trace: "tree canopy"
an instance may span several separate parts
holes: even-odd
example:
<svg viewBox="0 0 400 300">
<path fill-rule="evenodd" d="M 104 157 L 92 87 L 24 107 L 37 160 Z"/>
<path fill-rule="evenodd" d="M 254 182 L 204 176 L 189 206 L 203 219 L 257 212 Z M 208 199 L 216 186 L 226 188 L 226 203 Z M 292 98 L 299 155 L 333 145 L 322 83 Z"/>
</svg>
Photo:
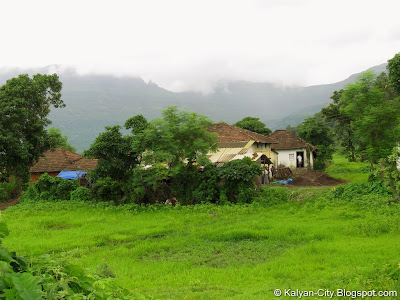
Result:
<svg viewBox="0 0 400 300">
<path fill-rule="evenodd" d="M 390 89 L 386 83 L 388 78 L 384 75 L 380 75 L 377 79 L 373 72 L 368 71 L 361 74 L 355 83 L 349 84 L 341 91 L 335 93 L 333 97 L 334 103 L 321 111 L 328 120 L 335 120 L 335 127 L 336 133 L 346 150 L 350 152 L 353 159 L 355 158 L 355 153 L 371 162 L 371 170 L 374 164 L 380 159 L 388 156 L 393 148 L 398 143 L 400 136 L 400 102 L 396 92 Z"/>
<path fill-rule="evenodd" d="M 237 122 L 233 125 L 250 131 L 251 131 L 264 135 L 269 135 L 272 133 L 271 129 L 267 128 L 265 124 L 258 119 L 260 118 L 252 117 L 246 117 L 239 121 Z"/>
<path fill-rule="evenodd" d="M 397 53 L 393 58 L 388 61 L 387 70 L 388 68 L 389 74 L 388 78 L 390 83 L 394 89 L 399 95 L 400 93 L 400 53 Z"/>
<path fill-rule="evenodd" d="M 146 149 L 143 159 L 145 163 L 151 164 L 160 162 L 165 163 L 171 168 L 181 163 L 186 161 L 190 164 L 203 157 L 212 149 L 216 150 L 217 144 L 216 135 L 208 131 L 209 126 L 213 123 L 206 116 L 193 112 L 181 111 L 179 112 L 176 106 L 171 106 L 162 112 L 163 119 L 153 119 L 138 137 L 133 140 L 133 149 L 138 151 L 142 149 Z"/>
<path fill-rule="evenodd" d="M 326 125 L 323 121 L 318 119 L 318 117 L 314 116 L 303 121 L 298 127 L 297 135 L 318 148 L 317 157 L 315 163 L 315 168 L 320 170 L 324 169 L 327 161 L 332 159 L 333 149 L 333 138 L 332 129 Z"/>
<path fill-rule="evenodd" d="M 50 147 L 46 128 L 51 122 L 47 117 L 50 111 L 50 106 L 59 107 L 65 106 L 61 98 L 61 94 L 62 84 L 56 74 L 48 75 L 36 74 L 31 78 L 26 74 L 7 80 L 6 84 L 0 87 L 0 168 L 11 174 L 21 178 L 23 183 L 29 182 L 29 168 L 38 160 L 42 153 Z"/>
<path fill-rule="evenodd" d="M 72 145 L 68 142 L 68 136 L 63 136 L 61 132 L 61 129 L 54 127 L 50 127 L 48 130 L 48 138 L 51 150 L 52 149 L 59 148 L 63 148 L 70 151 L 75 152 L 78 150 Z"/>
</svg>

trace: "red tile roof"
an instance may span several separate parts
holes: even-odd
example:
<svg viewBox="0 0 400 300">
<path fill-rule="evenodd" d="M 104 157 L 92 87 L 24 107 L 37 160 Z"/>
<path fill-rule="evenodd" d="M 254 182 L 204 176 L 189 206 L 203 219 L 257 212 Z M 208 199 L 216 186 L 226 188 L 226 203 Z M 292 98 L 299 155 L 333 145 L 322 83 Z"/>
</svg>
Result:
<svg viewBox="0 0 400 300">
<path fill-rule="evenodd" d="M 30 172 L 33 173 L 58 172 L 63 170 L 76 171 L 84 171 L 86 172 L 92 170 L 96 167 L 97 163 L 97 159 L 89 159 L 85 158 L 78 154 L 62 148 L 56 148 L 58 149 L 46 151 L 36 164 L 31 167 Z"/>
<path fill-rule="evenodd" d="M 274 143 L 278 142 L 269 137 L 244 129 L 225 123 L 214 123 L 209 129 L 210 132 L 214 132 L 218 134 L 218 142 L 221 143 L 238 142 L 249 141 L 253 141 L 263 143 Z"/>
<path fill-rule="evenodd" d="M 269 137 L 277 141 L 279 143 L 272 145 L 272 149 L 274 150 L 278 150 L 280 149 L 284 150 L 289 149 L 294 149 L 305 148 L 310 147 L 312 151 L 316 151 L 317 149 L 316 147 L 297 136 L 291 132 L 287 130 L 276 130 L 276 131 L 272 133 Z"/>
</svg>

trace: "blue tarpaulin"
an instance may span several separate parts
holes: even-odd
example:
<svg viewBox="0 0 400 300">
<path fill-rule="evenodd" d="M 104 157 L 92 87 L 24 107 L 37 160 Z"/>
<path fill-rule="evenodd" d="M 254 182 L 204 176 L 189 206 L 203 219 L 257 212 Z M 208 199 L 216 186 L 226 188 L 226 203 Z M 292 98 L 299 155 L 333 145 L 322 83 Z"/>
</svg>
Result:
<svg viewBox="0 0 400 300">
<path fill-rule="evenodd" d="M 83 174 L 87 174 L 87 172 L 79 171 L 71 171 L 63 170 L 56 176 L 59 177 L 60 177 L 64 179 L 79 179 L 77 178 L 83 175 Z"/>
<path fill-rule="evenodd" d="M 287 180 L 282 180 L 274 182 L 272 183 L 277 184 L 287 184 L 291 182 L 293 180 L 290 178 Z"/>
</svg>

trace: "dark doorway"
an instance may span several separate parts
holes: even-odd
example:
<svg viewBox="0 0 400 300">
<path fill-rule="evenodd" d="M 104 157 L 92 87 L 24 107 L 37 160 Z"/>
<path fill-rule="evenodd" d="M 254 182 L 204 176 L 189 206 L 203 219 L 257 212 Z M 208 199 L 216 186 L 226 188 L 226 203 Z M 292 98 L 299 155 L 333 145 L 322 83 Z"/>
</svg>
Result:
<svg viewBox="0 0 400 300">
<path fill-rule="evenodd" d="M 297 168 L 303 168 L 304 166 L 304 151 L 299 151 L 297 152 L 296 153 L 296 164 Z"/>
</svg>

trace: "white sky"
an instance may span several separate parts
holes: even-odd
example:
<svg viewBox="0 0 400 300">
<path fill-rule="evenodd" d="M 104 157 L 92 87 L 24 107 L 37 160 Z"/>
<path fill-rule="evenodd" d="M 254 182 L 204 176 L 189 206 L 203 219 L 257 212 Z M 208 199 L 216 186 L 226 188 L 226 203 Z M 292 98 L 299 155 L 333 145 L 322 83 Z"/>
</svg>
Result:
<svg viewBox="0 0 400 300">
<path fill-rule="evenodd" d="M 132 74 L 154 82 L 163 87 L 175 91 L 192 90 L 208 92 L 216 81 L 235 79 L 254 81 L 269 81 L 286 84 L 308 85 L 337 82 L 355 73 L 385 62 L 400 51 L 400 0 L 242 0 L 148 0 L 136 1 L 110 0 L 106 1 L 96 0 L 2 0 L 0 8 L 0 67 L 41 67 L 52 64 L 76 66 L 80 73 L 110 73 L 118 75 Z"/>
</svg>

